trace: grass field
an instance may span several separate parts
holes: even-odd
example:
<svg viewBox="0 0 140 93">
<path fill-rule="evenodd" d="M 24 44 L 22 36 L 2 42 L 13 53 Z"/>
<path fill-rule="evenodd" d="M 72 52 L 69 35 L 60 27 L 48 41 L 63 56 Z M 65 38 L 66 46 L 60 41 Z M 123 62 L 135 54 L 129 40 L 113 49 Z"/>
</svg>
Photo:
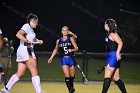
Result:
<svg viewBox="0 0 140 93">
<path fill-rule="evenodd" d="M 43 56 L 39 55 L 38 58 L 39 70 L 39 74 L 41 78 L 41 80 L 54 81 L 64 81 L 64 76 L 62 72 L 61 66 L 60 65 L 60 61 L 59 57 L 55 57 L 52 63 L 53 64 L 48 64 L 47 62 L 48 58 L 48 54 L 47 56 Z M 121 63 L 121 70 L 120 75 L 123 81 L 125 82 L 140 83 L 140 62 L 133 59 L 129 60 L 123 60 Z M 102 81 L 104 77 L 103 73 L 99 75 L 98 73 L 97 75 L 97 68 L 100 67 L 104 66 L 105 64 L 105 59 L 95 58 L 93 59 L 88 59 L 87 64 L 87 69 L 86 74 L 89 80 L 94 81 Z M 10 69 L 11 73 L 12 74 L 16 72 L 17 66 L 16 67 L 17 63 L 15 61 L 15 57 L 13 57 L 12 60 L 12 68 Z M 27 69 L 25 76 L 22 77 L 21 80 L 30 80 L 31 78 L 30 72 Z M 82 78 L 80 73 L 78 69 L 76 69 L 76 80 L 74 81 L 82 81 Z M 77 57 L 76 59 L 79 64 L 80 64 L 82 68 L 83 66 L 83 59 L 81 57 Z"/>
<path fill-rule="evenodd" d="M 39 72 L 41 79 L 42 80 L 45 80 L 45 82 L 41 81 L 41 85 L 44 91 L 47 91 L 47 93 L 68 93 L 64 82 L 64 78 L 60 64 L 59 58 L 57 57 L 54 59 L 52 64 L 47 64 L 48 56 L 38 56 Z M 85 85 L 81 83 L 82 79 L 80 72 L 76 68 L 76 80 L 74 81 L 81 81 L 75 83 L 76 93 L 101 93 L 102 87 L 102 81 L 104 78 L 103 73 L 99 75 L 98 73 L 97 75 L 97 68 L 100 67 L 104 66 L 105 62 L 105 59 L 95 58 L 93 59 L 88 59 L 87 62 L 87 69 L 86 74 L 88 78 L 88 80 L 93 81 L 93 83 L 91 84 Z M 121 70 L 120 75 L 122 79 L 126 84 L 126 88 L 128 92 L 129 93 L 140 93 L 140 66 L 139 68 L 140 64 L 139 60 L 131 59 L 129 60 L 123 60 L 121 63 Z M 31 76 L 29 71 L 27 69 L 25 76 L 21 77 L 21 82 L 18 83 L 12 88 L 11 93 L 35 93 L 34 89 L 31 82 Z M 17 64 L 15 61 L 15 57 L 12 57 L 12 67 L 10 70 L 11 74 L 13 74 L 15 73 L 17 68 Z M 121 93 L 117 86 L 113 84 L 112 84 L 108 92 L 109 93 Z M 83 68 L 83 59 L 79 57 L 76 58 L 76 59 Z M 101 81 L 101 83 L 94 83 L 94 80 L 95 81 Z M 0 88 L 2 88 L 4 84 L 0 84 Z M 26 82 L 22 81 L 23 79 Z M 27 80 L 29 81 L 27 83 L 26 79 Z M 57 82 L 55 81 L 59 81 L 60 82 Z M 131 83 L 126 83 L 129 82 Z"/>
<path fill-rule="evenodd" d="M 42 90 L 43 88 L 44 93 L 68 93 L 67 90 L 66 85 L 65 87 L 65 83 L 61 82 L 41 82 Z M 81 83 L 75 83 L 76 92 L 74 93 L 101 93 L 102 87 L 102 83 L 100 84 L 91 84 L 85 85 Z M 35 93 L 34 89 L 31 82 L 19 82 L 16 84 L 15 85 L 10 92 L 11 93 Z M 136 84 L 126 84 L 126 88 L 128 93 L 140 93 L 140 85 Z M 108 93 L 121 93 L 117 86 L 113 84 L 112 84 L 109 89 Z M 4 87 L 3 86 L 3 84 L 0 84 L 0 88 Z"/>
<path fill-rule="evenodd" d="M 59 57 L 55 57 L 52 63 L 53 64 L 47 64 L 48 56 L 38 56 L 39 71 L 40 77 L 41 75 L 41 80 L 54 81 L 63 81 L 64 79 L 64 78 L 60 64 L 60 60 Z M 140 83 L 140 74 L 137 73 L 140 73 L 140 62 L 132 59 L 127 61 L 126 60 L 122 61 L 121 64 L 121 68 L 120 75 L 123 81 L 126 82 L 133 82 Z M 87 64 L 87 69 L 86 74 L 89 80 L 93 81 L 98 80 L 96 81 L 100 80 L 99 81 L 103 80 L 104 76 L 104 73 L 100 74 L 101 75 L 97 74 L 97 68 L 100 67 L 104 66 L 105 64 L 105 59 L 93 58 L 95 59 L 88 59 Z M 15 61 L 15 57 L 12 58 L 12 63 L 11 74 L 15 73 L 17 68 L 17 63 Z M 21 80 L 30 80 L 31 78 L 30 72 L 27 69 L 25 76 L 22 77 Z M 79 70 L 76 69 L 76 81 L 82 81 L 82 78 L 80 73 Z M 78 61 L 81 66 L 82 68 L 83 64 L 83 59 L 79 57 L 77 59 L 76 57 L 77 63 Z"/>
</svg>

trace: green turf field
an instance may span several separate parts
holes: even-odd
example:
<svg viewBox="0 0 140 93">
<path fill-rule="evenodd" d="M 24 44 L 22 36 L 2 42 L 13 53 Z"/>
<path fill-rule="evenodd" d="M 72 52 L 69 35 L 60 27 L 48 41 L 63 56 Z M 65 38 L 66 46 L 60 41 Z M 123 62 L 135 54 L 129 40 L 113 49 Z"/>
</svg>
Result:
<svg viewBox="0 0 140 93">
<path fill-rule="evenodd" d="M 68 93 L 67 90 L 67 89 L 64 83 L 60 82 L 41 82 L 42 90 L 43 88 L 44 93 Z M 86 85 L 79 83 L 75 83 L 76 92 L 74 93 L 101 93 L 102 88 L 102 84 L 90 84 Z M 16 84 L 15 85 L 10 92 L 11 93 L 35 93 L 34 89 L 31 82 L 19 82 Z M 134 84 L 126 84 L 126 88 L 128 93 L 140 93 L 140 85 L 136 84 L 138 85 Z M 109 89 L 108 93 L 121 93 L 117 86 L 113 84 L 112 84 Z M 0 88 L 4 87 L 3 86 L 3 84 L 0 84 Z"/>
<path fill-rule="evenodd" d="M 39 69 L 39 73 L 41 77 L 41 80 L 54 81 L 64 81 L 64 77 L 62 72 L 60 64 L 59 57 L 55 57 L 52 63 L 53 64 L 48 64 L 47 62 L 48 58 L 48 54 L 47 56 L 40 56 L 39 54 L 38 59 Z M 122 61 L 121 68 L 121 70 L 120 75 L 123 81 L 126 82 L 130 82 L 135 83 L 133 82 L 140 83 L 140 69 L 139 65 L 140 67 L 140 62 L 133 59 L 129 60 L 126 60 Z M 95 59 L 88 59 L 87 62 L 87 76 L 89 80 L 93 81 L 98 80 L 102 81 L 104 76 L 103 75 L 104 73 L 100 74 L 102 75 L 97 74 L 97 68 L 100 67 L 104 66 L 105 62 L 105 59 L 93 58 Z M 11 73 L 12 74 L 16 72 L 17 64 L 15 61 L 15 57 L 13 57 L 12 60 L 12 68 L 10 69 Z M 31 78 L 30 72 L 27 70 L 25 75 L 20 79 L 22 80 L 30 80 Z M 76 81 L 82 81 L 82 78 L 80 73 L 79 70 L 76 70 Z M 76 58 L 76 59 L 82 67 L 83 65 L 83 59 L 80 57 Z"/>
<path fill-rule="evenodd" d="M 42 80 L 41 84 L 44 91 L 47 91 L 47 93 L 68 93 L 64 82 L 64 77 L 61 69 L 60 62 L 58 57 L 55 57 L 52 64 L 47 64 L 48 56 L 38 56 L 39 68 L 39 74 Z M 87 72 L 86 74 L 89 80 L 93 82 L 92 84 L 85 85 L 80 82 L 82 82 L 82 78 L 80 73 L 79 70 L 76 70 L 76 80 L 74 81 L 81 81 L 75 83 L 76 93 L 101 93 L 102 88 L 102 80 L 104 79 L 103 75 L 104 73 L 100 74 L 102 75 L 97 74 L 97 68 L 100 67 L 104 66 L 105 62 L 105 59 L 95 58 L 93 59 L 88 59 L 87 62 Z M 121 70 L 120 74 L 122 79 L 126 84 L 126 88 L 128 92 L 129 93 L 140 93 L 140 70 L 139 65 L 140 67 L 140 62 L 134 59 L 130 59 L 132 60 L 123 60 L 121 66 Z M 35 93 L 31 81 L 31 76 L 29 71 L 27 69 L 26 73 L 21 79 L 21 82 L 18 83 L 12 88 L 11 93 Z M 108 93 L 121 93 L 116 85 L 112 84 L 110 88 Z M 16 72 L 17 64 L 15 61 L 15 57 L 12 57 L 12 68 L 10 69 L 11 73 L 12 74 Z M 82 67 L 83 65 L 83 60 L 81 57 L 77 57 L 76 59 L 79 63 Z M 95 81 L 101 81 L 100 83 L 94 83 L 94 80 Z M 0 88 L 2 88 L 4 84 L 0 84 Z M 26 81 L 22 81 L 23 80 L 29 80 L 28 82 Z M 43 81 L 44 79 L 45 81 L 44 83 Z M 57 82 L 55 81 L 59 81 L 60 82 Z M 129 82 L 131 83 L 126 83 Z M 54 82 L 51 82 L 52 81 Z"/>
</svg>

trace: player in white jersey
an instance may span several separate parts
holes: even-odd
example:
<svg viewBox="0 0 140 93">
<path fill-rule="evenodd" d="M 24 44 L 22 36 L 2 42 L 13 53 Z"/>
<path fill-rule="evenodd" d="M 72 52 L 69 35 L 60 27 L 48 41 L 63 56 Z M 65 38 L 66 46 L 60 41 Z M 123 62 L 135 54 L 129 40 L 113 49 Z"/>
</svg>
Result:
<svg viewBox="0 0 140 93">
<path fill-rule="evenodd" d="M 38 42 L 38 44 L 43 44 L 43 41 L 38 39 L 36 39 L 36 34 L 35 34 L 33 29 L 34 27 L 35 29 L 38 24 L 38 17 L 35 15 L 31 13 L 30 13 L 27 18 L 27 23 L 23 25 L 21 29 L 18 31 L 16 35 L 19 40 L 20 38 L 20 44 L 17 50 L 17 60 L 16 60 L 18 63 L 17 72 L 12 76 L 7 84 L 4 88 L 0 90 L 1 91 L 0 93 L 9 93 L 9 92 L 14 84 L 18 81 L 19 81 L 20 77 L 23 76 L 26 70 L 27 67 L 30 71 L 32 76 L 32 82 L 35 89 L 36 93 L 42 93 L 42 92 L 40 84 L 40 77 L 38 76 L 37 65 L 36 59 L 33 48 L 34 46 L 33 42 Z"/>
</svg>

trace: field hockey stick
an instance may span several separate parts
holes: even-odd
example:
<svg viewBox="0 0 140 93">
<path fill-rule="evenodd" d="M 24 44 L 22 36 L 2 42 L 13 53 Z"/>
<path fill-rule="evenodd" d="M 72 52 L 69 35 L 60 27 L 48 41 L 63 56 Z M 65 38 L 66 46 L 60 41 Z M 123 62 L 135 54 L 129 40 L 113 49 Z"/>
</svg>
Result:
<svg viewBox="0 0 140 93">
<path fill-rule="evenodd" d="M 73 58 L 74 62 L 75 62 L 77 67 L 81 73 L 81 74 L 84 79 L 84 83 L 87 84 L 88 84 L 88 80 L 81 67 L 79 64 L 74 58 L 75 55 L 72 53 L 70 53 Z"/>
<path fill-rule="evenodd" d="M 81 74 L 84 79 L 84 83 L 87 84 L 88 84 L 88 80 L 81 67 L 82 66 L 78 65 L 80 64 L 75 61 L 77 67 L 81 73 Z"/>
<path fill-rule="evenodd" d="M 98 68 L 97 72 L 99 73 L 97 74 L 101 74 L 105 69 L 105 67 L 101 67 L 103 68 Z"/>
</svg>

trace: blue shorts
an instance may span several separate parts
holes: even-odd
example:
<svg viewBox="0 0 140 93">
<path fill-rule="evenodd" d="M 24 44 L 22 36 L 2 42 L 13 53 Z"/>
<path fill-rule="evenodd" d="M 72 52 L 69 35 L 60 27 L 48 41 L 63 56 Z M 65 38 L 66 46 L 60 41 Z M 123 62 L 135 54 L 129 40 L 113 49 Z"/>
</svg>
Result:
<svg viewBox="0 0 140 93">
<path fill-rule="evenodd" d="M 67 66 L 71 67 L 72 66 L 76 66 L 76 64 L 73 58 L 69 56 L 65 56 L 61 58 L 61 66 L 67 65 Z"/>
<path fill-rule="evenodd" d="M 119 68 L 120 66 L 120 61 L 117 61 L 116 56 L 116 51 L 111 51 L 113 52 L 108 52 L 106 53 L 107 59 L 106 66 L 109 65 L 111 67 L 115 68 Z"/>
</svg>

